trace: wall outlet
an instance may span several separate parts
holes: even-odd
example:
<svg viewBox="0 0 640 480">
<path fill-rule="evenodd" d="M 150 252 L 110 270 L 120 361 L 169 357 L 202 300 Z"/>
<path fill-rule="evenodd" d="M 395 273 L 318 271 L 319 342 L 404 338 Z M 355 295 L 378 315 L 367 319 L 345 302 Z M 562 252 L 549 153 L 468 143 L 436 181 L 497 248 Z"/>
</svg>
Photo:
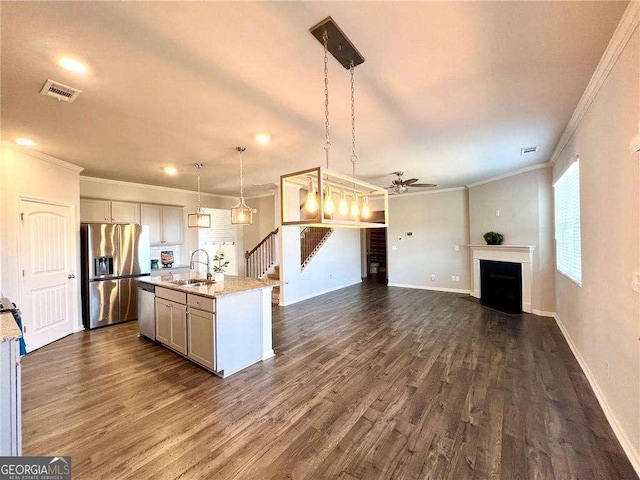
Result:
<svg viewBox="0 0 640 480">
<path fill-rule="evenodd" d="M 396 245 L 392 245 L 392 250 L 397 250 L 397 246 Z"/>
<path fill-rule="evenodd" d="M 435 281 L 436 277 L 435 274 L 431 274 L 431 281 Z"/>
<path fill-rule="evenodd" d="M 460 281 L 460 277 L 459 276 L 455 276 L 455 281 L 458 282 Z"/>
<path fill-rule="evenodd" d="M 460 249 L 458 245 L 455 245 L 454 248 L 455 251 L 459 251 Z"/>
<path fill-rule="evenodd" d="M 500 210 L 496 210 L 495 212 L 495 216 L 498 217 L 500 216 Z"/>
<path fill-rule="evenodd" d="M 333 275 L 331 274 L 329 274 L 329 279 L 332 279 L 333 277 Z"/>
<path fill-rule="evenodd" d="M 451 277 L 452 282 L 453 281 L 455 281 L 455 277 L 453 274 Z"/>
</svg>

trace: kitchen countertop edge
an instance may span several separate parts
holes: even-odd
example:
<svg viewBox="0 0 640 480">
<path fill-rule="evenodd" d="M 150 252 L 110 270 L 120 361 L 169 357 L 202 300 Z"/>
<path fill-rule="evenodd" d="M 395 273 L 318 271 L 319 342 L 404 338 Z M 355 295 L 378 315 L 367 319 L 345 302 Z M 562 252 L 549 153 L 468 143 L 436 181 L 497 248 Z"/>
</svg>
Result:
<svg viewBox="0 0 640 480">
<path fill-rule="evenodd" d="M 215 291 L 215 288 L 219 288 L 220 284 L 216 284 L 194 287 L 189 287 L 172 284 L 170 280 L 163 280 L 157 276 L 139 277 L 138 281 L 149 284 L 182 292 L 210 298 L 216 298 L 231 295 L 240 294 L 249 291 L 275 287 L 281 285 L 282 282 L 273 280 L 248 277 L 226 276 L 222 291 Z M 202 278 L 202 274 L 172 274 L 173 280 L 181 280 L 198 278 Z M 224 290 L 229 287 L 229 291 Z"/>
<path fill-rule="evenodd" d="M 11 312 L 2 312 L 0 315 L 0 342 L 5 342 L 21 338 L 22 334 Z"/>
</svg>

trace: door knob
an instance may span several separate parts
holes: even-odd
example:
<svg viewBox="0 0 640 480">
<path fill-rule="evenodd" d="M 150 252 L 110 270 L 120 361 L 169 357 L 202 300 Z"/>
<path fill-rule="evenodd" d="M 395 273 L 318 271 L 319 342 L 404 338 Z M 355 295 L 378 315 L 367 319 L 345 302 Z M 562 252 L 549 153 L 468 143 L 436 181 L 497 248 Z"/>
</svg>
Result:
<svg viewBox="0 0 640 480">
<path fill-rule="evenodd" d="M 75 276 L 74 274 L 69 274 L 68 277 L 68 279 L 72 279 L 76 277 Z"/>
</svg>

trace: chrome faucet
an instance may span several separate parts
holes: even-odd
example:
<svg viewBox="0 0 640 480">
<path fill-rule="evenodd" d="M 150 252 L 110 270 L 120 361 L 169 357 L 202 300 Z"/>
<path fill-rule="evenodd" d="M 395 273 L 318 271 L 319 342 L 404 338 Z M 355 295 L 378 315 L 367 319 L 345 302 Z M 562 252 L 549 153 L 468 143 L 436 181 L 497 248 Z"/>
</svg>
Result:
<svg viewBox="0 0 640 480">
<path fill-rule="evenodd" d="M 210 270 L 210 258 L 208 252 L 207 252 L 203 249 L 196 249 L 191 255 L 190 265 L 190 269 L 194 269 L 195 263 L 199 263 L 207 266 L 207 273 L 206 277 L 209 281 L 212 277 L 212 274 Z M 203 252 L 206 256 L 206 263 L 199 260 L 194 260 L 194 256 L 199 252 Z"/>
</svg>

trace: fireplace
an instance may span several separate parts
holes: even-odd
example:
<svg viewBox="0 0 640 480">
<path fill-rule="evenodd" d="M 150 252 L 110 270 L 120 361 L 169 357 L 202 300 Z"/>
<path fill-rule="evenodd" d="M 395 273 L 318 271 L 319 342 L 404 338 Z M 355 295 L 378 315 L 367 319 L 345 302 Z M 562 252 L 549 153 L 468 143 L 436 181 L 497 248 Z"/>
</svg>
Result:
<svg viewBox="0 0 640 480">
<path fill-rule="evenodd" d="M 520 263 L 486 260 L 480 260 L 481 294 L 480 296 L 482 305 L 501 311 L 508 314 L 518 314 L 522 313 L 522 269 Z"/>
<path fill-rule="evenodd" d="M 530 245 L 486 245 L 472 244 L 468 246 L 471 248 L 473 257 L 473 281 L 471 295 L 477 298 L 481 299 L 482 282 L 480 270 L 480 262 L 484 260 L 489 260 L 497 262 L 514 263 L 520 266 L 521 284 L 521 299 L 522 303 L 519 311 L 530 313 L 532 312 L 531 303 L 531 299 L 533 279 L 533 253 L 536 246 Z"/>
</svg>

